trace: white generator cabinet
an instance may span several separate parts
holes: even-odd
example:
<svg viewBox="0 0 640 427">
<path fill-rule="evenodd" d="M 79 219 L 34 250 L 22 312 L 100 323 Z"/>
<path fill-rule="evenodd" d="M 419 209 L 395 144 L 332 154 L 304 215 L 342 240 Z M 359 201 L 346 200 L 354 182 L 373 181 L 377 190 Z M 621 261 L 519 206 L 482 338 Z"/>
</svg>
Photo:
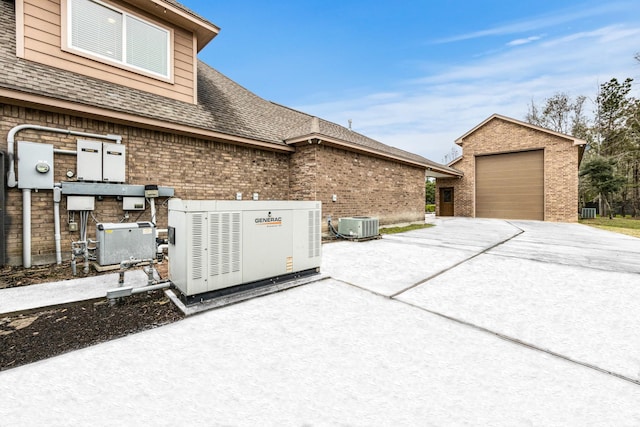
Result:
<svg viewBox="0 0 640 427">
<path fill-rule="evenodd" d="M 321 202 L 315 201 L 204 201 L 171 199 L 168 206 L 169 244 L 169 278 L 185 297 L 203 294 L 222 289 L 276 278 L 294 276 L 298 273 L 318 272 L 321 261 Z"/>
</svg>

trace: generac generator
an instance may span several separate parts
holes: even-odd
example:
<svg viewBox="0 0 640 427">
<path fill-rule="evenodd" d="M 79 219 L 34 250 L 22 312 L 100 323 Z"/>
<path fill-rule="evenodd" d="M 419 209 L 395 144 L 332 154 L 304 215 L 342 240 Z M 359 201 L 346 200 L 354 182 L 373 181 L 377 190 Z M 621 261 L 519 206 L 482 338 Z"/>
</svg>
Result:
<svg viewBox="0 0 640 427">
<path fill-rule="evenodd" d="M 188 303 L 199 300 L 217 290 L 318 272 L 321 261 L 321 201 L 207 201 L 171 199 L 168 206 L 169 244 L 168 250 L 170 279 Z"/>
</svg>

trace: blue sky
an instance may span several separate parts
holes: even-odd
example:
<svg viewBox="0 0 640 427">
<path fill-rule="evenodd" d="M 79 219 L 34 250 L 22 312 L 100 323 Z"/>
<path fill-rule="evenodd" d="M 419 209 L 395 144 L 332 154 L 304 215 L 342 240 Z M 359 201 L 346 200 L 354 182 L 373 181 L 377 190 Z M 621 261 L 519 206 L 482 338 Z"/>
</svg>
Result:
<svg viewBox="0 0 640 427">
<path fill-rule="evenodd" d="M 220 27 L 222 31 L 199 55 L 202 60 L 261 97 L 346 126 L 351 118 L 353 129 L 386 144 L 407 150 L 441 163 L 454 146 L 453 141 L 495 112 L 522 120 L 532 99 L 538 103 L 559 92 L 595 98 L 599 85 L 614 77 L 620 80 L 630 77 L 637 80 L 633 94 L 638 96 L 640 85 L 640 63 L 633 58 L 640 50 L 640 4 L 637 0 L 601 1 L 540 0 L 535 2 L 446 0 L 438 1 L 347 0 L 341 1 L 298 0 L 294 1 L 215 1 L 181 0 L 183 4 Z"/>
</svg>

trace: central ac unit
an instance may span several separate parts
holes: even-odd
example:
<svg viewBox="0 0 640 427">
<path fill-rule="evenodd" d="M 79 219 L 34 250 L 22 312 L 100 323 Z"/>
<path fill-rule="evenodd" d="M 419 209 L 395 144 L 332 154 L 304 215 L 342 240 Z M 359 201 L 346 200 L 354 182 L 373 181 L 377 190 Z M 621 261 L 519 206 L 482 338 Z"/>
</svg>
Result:
<svg viewBox="0 0 640 427">
<path fill-rule="evenodd" d="M 350 236 L 356 238 L 365 238 L 378 236 L 379 232 L 379 222 L 377 218 L 367 217 L 349 217 L 345 218 L 339 218 L 338 233 L 345 236 Z"/>
</svg>

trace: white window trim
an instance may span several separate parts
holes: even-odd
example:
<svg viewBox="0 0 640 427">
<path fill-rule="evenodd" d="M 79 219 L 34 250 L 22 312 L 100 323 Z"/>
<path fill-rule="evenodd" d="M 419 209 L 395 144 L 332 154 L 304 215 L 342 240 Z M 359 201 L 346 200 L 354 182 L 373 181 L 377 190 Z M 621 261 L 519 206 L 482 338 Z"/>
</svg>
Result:
<svg viewBox="0 0 640 427">
<path fill-rule="evenodd" d="M 77 47 L 72 45 L 72 0 L 66 0 L 62 3 L 66 6 L 66 11 L 63 11 L 64 21 L 63 25 L 66 32 L 66 37 L 63 37 L 63 43 L 62 50 L 110 65 L 167 82 L 173 83 L 173 30 L 150 21 L 146 18 L 114 6 L 99 0 L 90 0 L 123 15 L 123 29 L 126 16 L 134 18 L 167 33 L 167 68 L 168 74 L 164 75 L 153 71 L 130 64 L 125 61 L 119 61 L 82 48 Z M 123 58 L 126 58 L 126 37 L 123 33 Z"/>
</svg>

